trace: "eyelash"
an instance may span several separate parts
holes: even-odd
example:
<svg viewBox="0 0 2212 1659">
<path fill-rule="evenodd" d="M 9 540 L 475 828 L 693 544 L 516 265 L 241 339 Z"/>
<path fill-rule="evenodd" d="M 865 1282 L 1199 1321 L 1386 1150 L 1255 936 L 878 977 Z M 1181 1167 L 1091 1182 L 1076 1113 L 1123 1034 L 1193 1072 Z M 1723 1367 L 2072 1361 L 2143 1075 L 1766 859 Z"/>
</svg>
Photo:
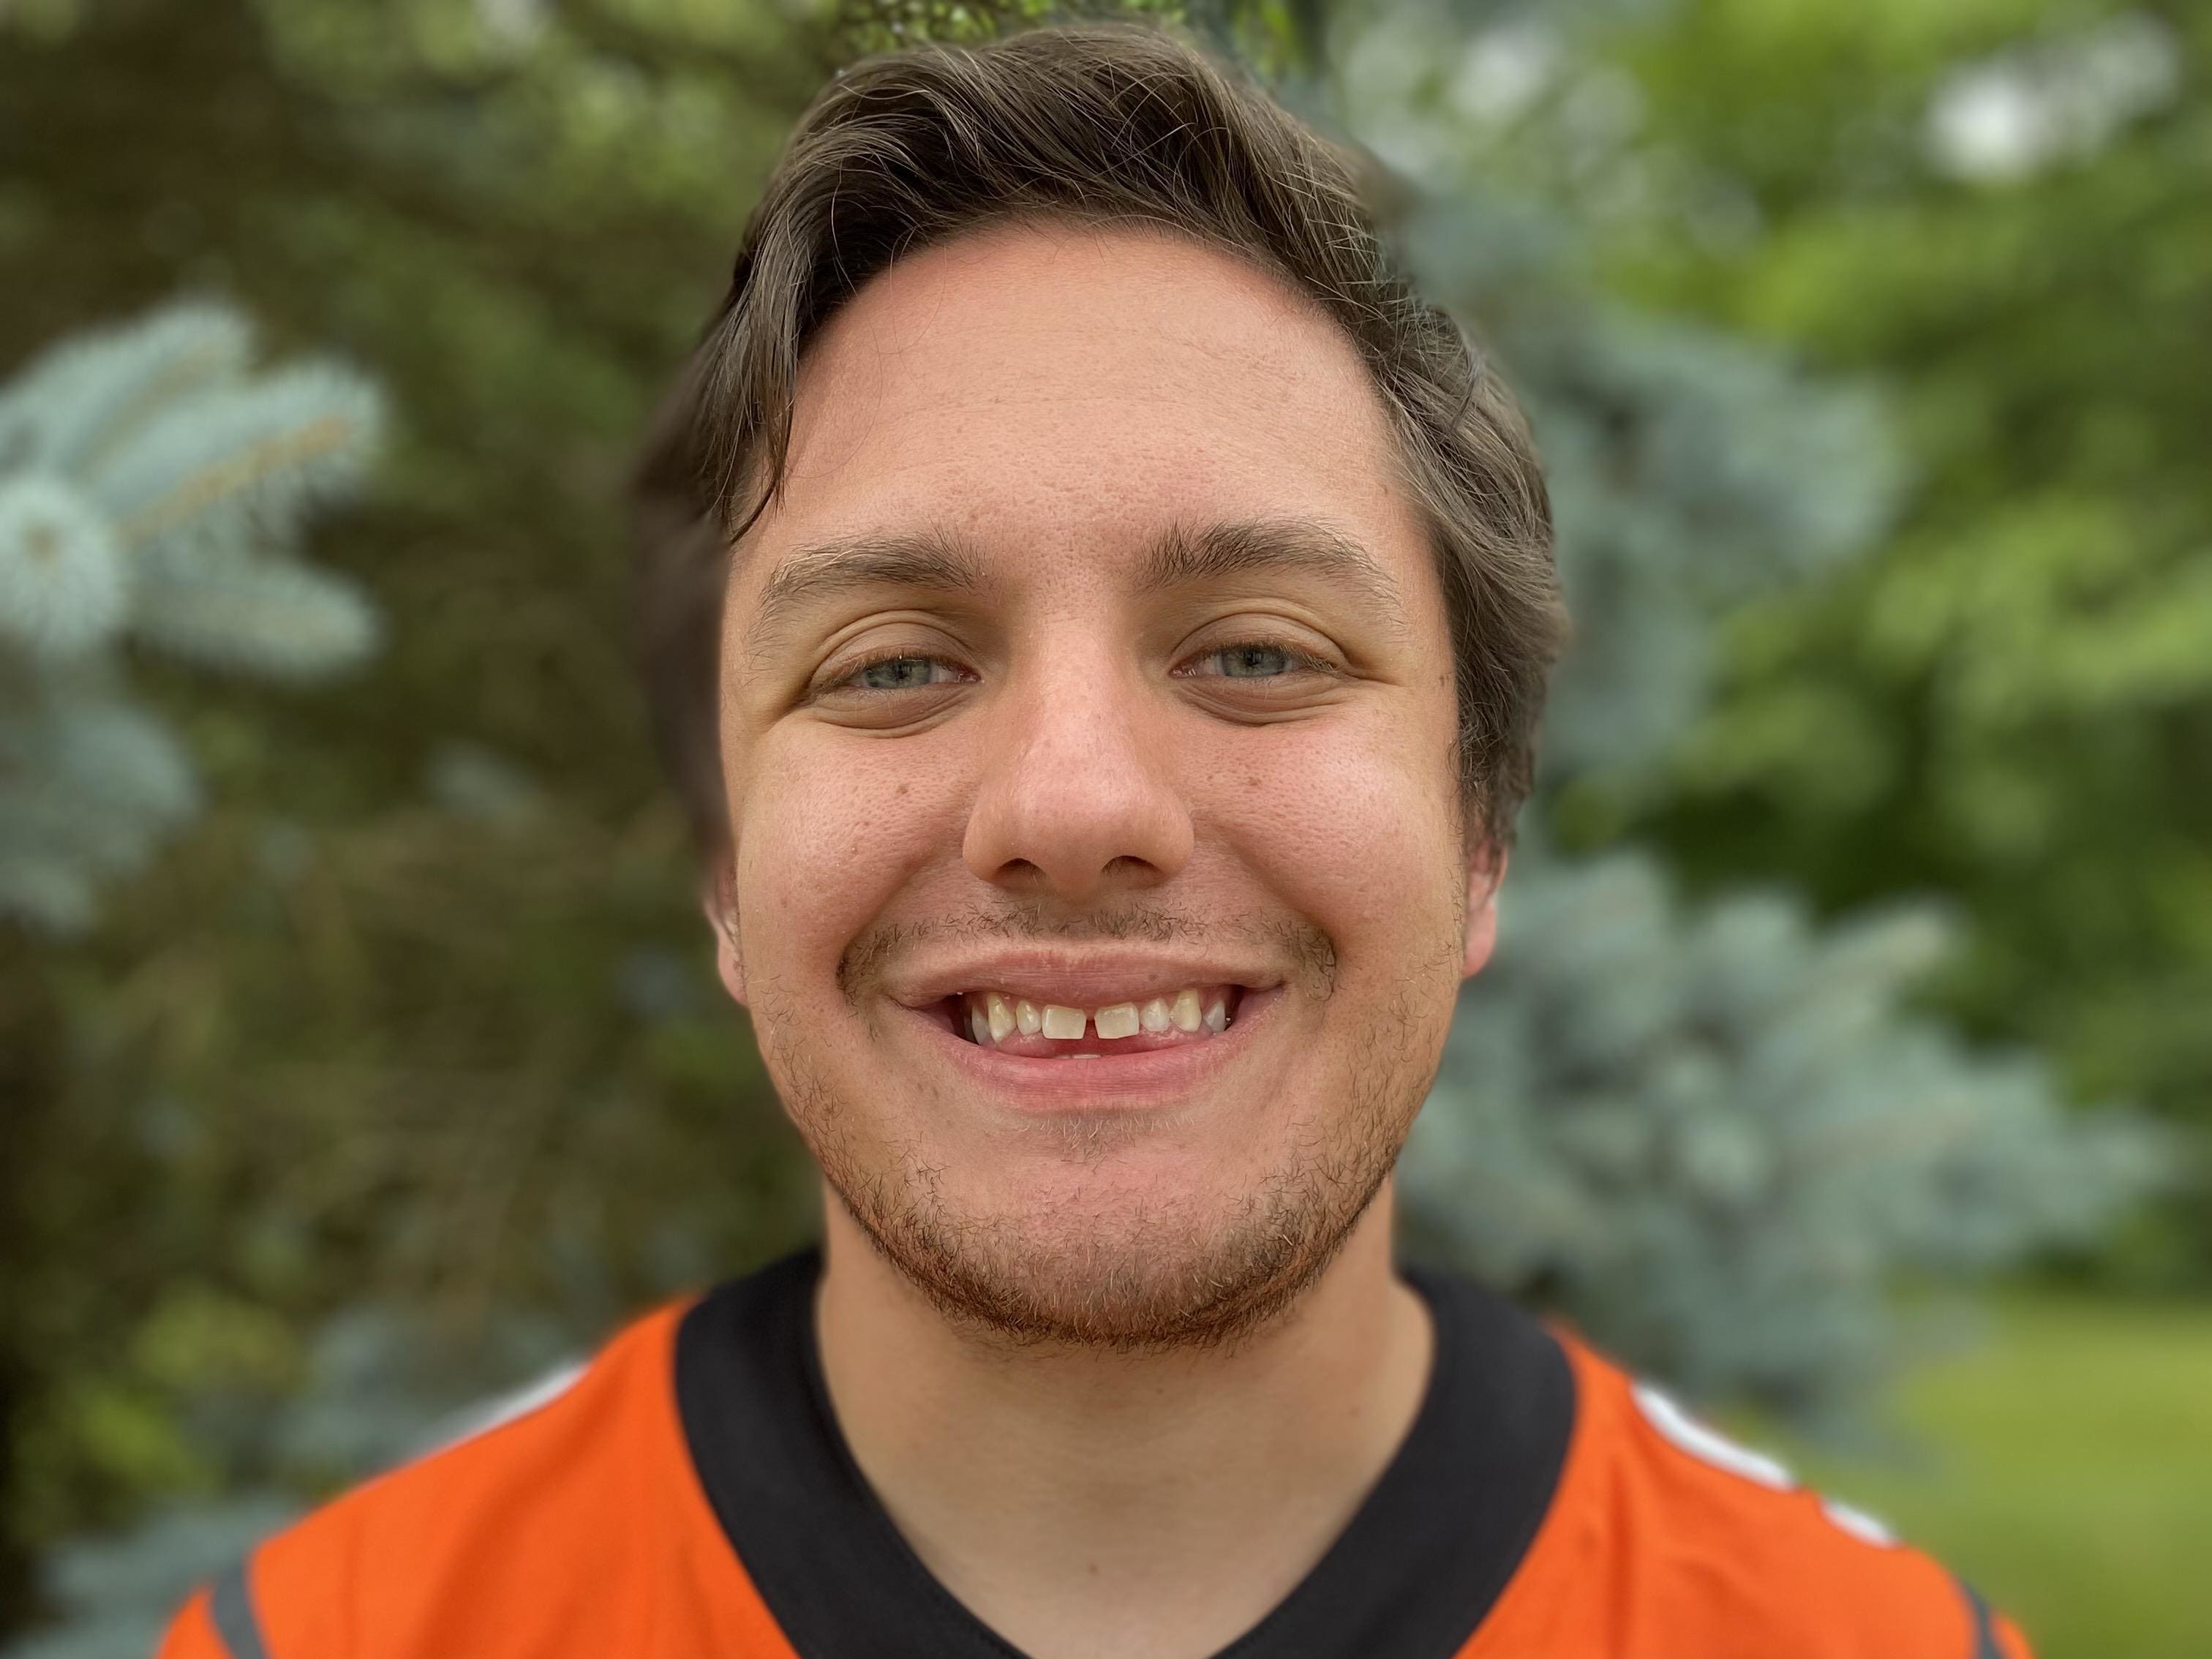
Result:
<svg viewBox="0 0 2212 1659">
<path fill-rule="evenodd" d="M 896 695 L 896 691 L 881 690 L 872 691 L 854 684 L 870 670 L 890 663 L 913 659 L 957 666 L 952 659 L 922 650 L 893 647 L 884 649 L 851 665 L 822 690 L 825 693 L 852 690 L 872 696 Z M 1279 652 L 1289 660 L 1292 672 L 1331 673 L 1331 665 L 1284 640 L 1263 637 L 1235 640 L 1211 647 L 1189 660 L 1199 660 L 1238 652 L 1255 650 Z M 1180 678 L 1240 678 L 1224 675 L 1200 677 L 1181 674 Z M 1274 679 L 1279 676 L 1253 677 Z"/>
<path fill-rule="evenodd" d="M 849 690 L 867 692 L 867 688 L 858 686 L 855 683 L 870 670 L 891 663 L 910 660 L 924 661 L 957 667 L 951 659 L 922 649 L 890 647 L 880 650 L 854 664 L 821 688 L 823 694 Z M 895 695 L 888 691 L 878 690 L 868 695 Z"/>
<path fill-rule="evenodd" d="M 1287 658 L 1291 672 L 1334 673 L 1333 665 L 1300 648 L 1287 640 L 1261 636 L 1232 641 L 1212 647 L 1190 660 L 1194 661 L 1249 651 L 1277 652 Z M 1219 675 L 1202 678 L 1235 678 L 1246 677 Z M 1274 679 L 1281 676 L 1252 677 Z"/>
</svg>

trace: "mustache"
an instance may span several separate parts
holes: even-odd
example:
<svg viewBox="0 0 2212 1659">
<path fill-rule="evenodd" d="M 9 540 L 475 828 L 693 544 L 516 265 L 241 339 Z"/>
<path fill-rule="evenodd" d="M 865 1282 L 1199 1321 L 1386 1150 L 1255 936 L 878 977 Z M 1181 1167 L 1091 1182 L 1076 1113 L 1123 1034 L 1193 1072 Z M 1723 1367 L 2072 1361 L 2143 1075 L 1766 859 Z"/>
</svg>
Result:
<svg viewBox="0 0 2212 1659">
<path fill-rule="evenodd" d="M 980 940 L 1009 944 L 1129 941 L 1187 945 L 1225 940 L 1263 947 L 1280 958 L 1289 977 L 1316 997 L 1328 995 L 1334 987 L 1339 954 L 1331 935 L 1314 923 L 1297 917 L 1198 919 L 1153 905 L 1126 905 L 1079 915 L 1048 914 L 1042 905 L 981 906 L 948 915 L 876 924 L 862 931 L 841 954 L 836 977 L 842 995 L 856 1009 L 875 991 L 896 962 L 915 950 L 952 939 L 967 945 Z"/>
</svg>

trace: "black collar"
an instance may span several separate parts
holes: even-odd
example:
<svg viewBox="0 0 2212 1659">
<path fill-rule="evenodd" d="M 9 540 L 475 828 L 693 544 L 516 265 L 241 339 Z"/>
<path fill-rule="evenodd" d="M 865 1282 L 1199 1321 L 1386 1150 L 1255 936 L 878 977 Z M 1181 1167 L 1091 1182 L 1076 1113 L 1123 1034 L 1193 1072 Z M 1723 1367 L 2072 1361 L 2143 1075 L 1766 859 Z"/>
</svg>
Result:
<svg viewBox="0 0 2212 1659">
<path fill-rule="evenodd" d="M 1215 1659 L 1446 1659 L 1465 1644 L 1513 1575 L 1551 1502 L 1575 1416 L 1572 1372 L 1557 1342 L 1534 1319 L 1497 1295 L 1458 1278 L 1407 1271 L 1435 1316 L 1437 1356 L 1426 1397 L 1402 1446 L 1337 1541 L 1282 1602 Z M 680 1418 L 700 1479 L 723 1528 L 770 1613 L 803 1659 L 1024 1659 L 932 1577 L 896 1529 L 854 1462 L 833 1415 L 821 1371 L 811 1310 L 820 1252 L 811 1249 L 718 1288 L 685 1313 L 676 1340 L 675 1382 Z"/>
</svg>

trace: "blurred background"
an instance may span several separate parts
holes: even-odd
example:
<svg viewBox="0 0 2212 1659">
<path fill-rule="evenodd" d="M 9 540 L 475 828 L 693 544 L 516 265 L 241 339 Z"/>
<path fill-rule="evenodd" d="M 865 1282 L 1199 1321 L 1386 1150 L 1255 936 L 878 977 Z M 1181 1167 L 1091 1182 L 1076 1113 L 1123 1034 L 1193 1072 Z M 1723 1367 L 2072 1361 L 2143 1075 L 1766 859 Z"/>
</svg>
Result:
<svg viewBox="0 0 2212 1659">
<path fill-rule="evenodd" d="M 1403 256 L 1524 397 L 1553 478 L 1577 647 L 1561 672 L 1494 968 L 1473 985 L 1403 1172 L 1409 1249 L 1464 1264 L 1559 1315 L 1958 1567 L 2057 1659 L 2212 1653 L 2212 5 L 2045 0 L 1196 0 L 1138 8 L 1179 19 L 1369 153 Z M 659 785 L 629 671 L 620 490 L 635 434 L 723 287 L 738 230 L 789 122 L 838 63 L 912 38 L 974 39 L 1037 15 L 1034 5 L 713 0 L 0 0 L 0 1650 L 15 1659 L 137 1656 L 186 1588 L 320 1494 L 419 1448 L 650 1304 L 749 1267 L 811 1235 L 812 1180 L 713 973 L 678 814 Z"/>
</svg>

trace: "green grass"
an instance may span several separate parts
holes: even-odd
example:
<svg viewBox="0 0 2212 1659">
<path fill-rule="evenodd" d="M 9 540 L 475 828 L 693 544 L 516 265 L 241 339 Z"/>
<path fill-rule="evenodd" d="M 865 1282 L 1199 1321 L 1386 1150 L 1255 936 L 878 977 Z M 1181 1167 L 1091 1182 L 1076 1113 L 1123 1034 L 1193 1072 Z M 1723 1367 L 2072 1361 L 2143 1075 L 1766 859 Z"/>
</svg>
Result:
<svg viewBox="0 0 2212 1659">
<path fill-rule="evenodd" d="M 1935 1553 L 2017 1619 L 2044 1659 L 2206 1659 L 2212 1655 L 2212 1308 L 2141 1307 L 2045 1295 L 2016 1295 L 1996 1304 L 1987 1341 L 1909 1373 L 1889 1414 L 1908 1447 L 1902 1455 L 1869 1461 L 1789 1448 L 1806 1482 L 1879 1514 L 1910 1541 Z"/>
</svg>

